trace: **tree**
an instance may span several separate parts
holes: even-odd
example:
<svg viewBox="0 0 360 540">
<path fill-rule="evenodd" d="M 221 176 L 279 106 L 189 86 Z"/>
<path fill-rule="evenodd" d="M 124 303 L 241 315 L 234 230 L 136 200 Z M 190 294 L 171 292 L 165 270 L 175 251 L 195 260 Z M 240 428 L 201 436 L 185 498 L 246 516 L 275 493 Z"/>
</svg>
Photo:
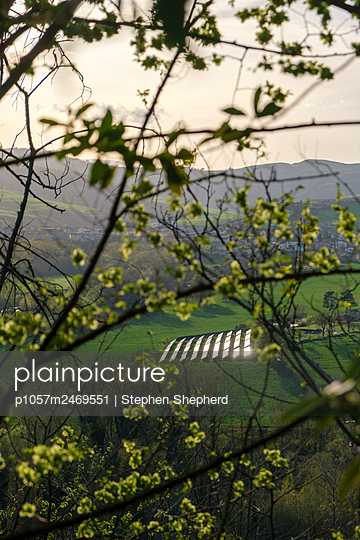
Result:
<svg viewBox="0 0 360 540">
<path fill-rule="evenodd" d="M 350 289 L 346 289 L 341 293 L 340 297 L 340 301 L 345 303 L 345 319 L 347 323 L 347 330 L 349 333 L 351 322 L 356 319 L 355 314 L 351 311 L 354 309 L 358 306 L 358 304 L 355 299 L 353 293 Z"/>
<path fill-rule="evenodd" d="M 338 300 L 336 296 L 334 291 L 326 291 L 323 296 L 323 307 L 327 308 L 330 312 L 331 311 L 337 306 Z"/>
<path fill-rule="evenodd" d="M 326 291 L 323 296 L 323 307 L 328 308 L 328 314 L 326 318 L 329 325 L 329 332 L 332 333 L 333 329 L 333 325 L 332 320 L 335 309 L 338 307 L 338 299 L 334 292 L 335 291 Z M 320 316 L 320 320 L 322 318 L 323 322 L 322 325 L 323 333 L 323 337 L 324 335 L 324 328 L 325 320 L 324 316 Z"/>
<path fill-rule="evenodd" d="M 315 324 L 320 326 L 322 332 L 322 336 L 324 339 L 326 327 L 328 326 L 329 327 L 329 331 L 332 327 L 331 316 L 325 311 L 321 311 L 312 316 L 310 320 Z"/>
<path fill-rule="evenodd" d="M 264 8 L 245 9 L 235 14 L 239 24 L 253 19 L 258 26 L 255 45 L 247 45 L 221 36 L 214 9 L 215 3 L 154 1 L 148 10 L 134 3 L 131 13 L 121 3 L 36 0 L 22 4 L 9 1 L 1 6 L 0 100 L 13 91 L 24 109 L 28 151 L 18 156 L 14 146 L 2 149 L 1 167 L 24 189 L 15 220 L 1 231 L 0 295 L 14 311 L 20 297 L 29 311 L 9 313 L 0 319 L 0 340 L 9 350 L 72 351 L 141 316 L 172 309 L 182 321 L 209 302 L 207 296 L 199 303 L 190 300 L 199 293 L 220 294 L 245 310 L 256 324 L 255 337 L 266 331 L 268 342 L 258 355 L 268 373 L 283 345 L 283 358 L 308 388 L 310 401 L 300 405 L 295 419 L 266 435 L 256 428 L 261 404 L 267 395 L 267 381 L 252 405 L 253 411 L 244 430 L 230 431 L 216 421 L 204 421 L 204 427 L 187 419 L 173 420 L 137 419 L 150 429 L 138 429 L 134 421 L 109 420 L 107 426 L 85 419 L 67 428 L 64 420 L 40 419 L 6 422 L 2 435 L 7 473 L 7 510 L 2 515 L 2 532 L 10 538 L 44 537 L 61 530 L 70 536 L 110 538 L 149 535 L 200 537 L 248 536 L 263 526 L 264 537 L 276 538 L 275 509 L 285 493 L 302 489 L 300 466 L 299 481 L 293 483 L 288 465 L 295 465 L 298 447 L 287 460 L 272 445 L 277 438 L 283 447 L 292 429 L 320 413 L 336 419 L 337 425 L 353 444 L 358 445 L 358 437 L 343 421 L 344 414 L 358 419 L 355 392 L 348 381 L 336 386 L 324 368 L 302 348 L 289 328 L 288 313 L 294 313 L 304 283 L 312 278 L 358 274 L 356 270 L 340 267 L 338 258 L 325 248 L 313 249 L 318 233 L 318 219 L 304 202 L 294 226 L 289 216 L 294 193 L 273 194 L 271 180 L 261 179 L 252 168 L 240 186 L 233 171 L 192 173 L 197 158 L 218 145 L 245 156 L 252 151 L 257 158 L 263 155 L 265 134 L 300 128 L 359 123 L 353 120 L 283 124 L 281 118 L 294 104 L 288 105 L 290 92 L 268 82 L 253 89 L 250 105 L 238 107 L 237 91 L 231 105 L 223 103 L 223 121 L 209 127 L 178 126 L 163 130 L 159 117 L 162 94 L 179 67 L 185 65 L 198 72 L 222 64 L 221 46 L 232 47 L 242 68 L 249 51 L 260 53 L 257 68 L 327 81 L 337 74 L 330 60 L 342 54 L 350 60 L 359 55 L 359 43 L 349 43 L 346 52 L 337 51 L 338 29 L 332 27 L 333 5 L 359 20 L 359 7 L 339 2 L 310 2 L 305 5 L 315 12 L 319 26 L 317 48 L 309 49 L 310 34 L 303 40 L 287 42 L 277 36 L 290 17 L 292 3 L 269 2 Z M 42 118 L 42 125 L 49 128 L 47 141 L 35 146 L 31 105 L 40 89 L 65 67 L 82 77 L 64 47 L 67 39 L 94 41 L 113 36 L 125 28 L 132 28 L 135 58 L 145 70 L 156 69 L 160 75 L 156 92 L 139 91 L 145 113 L 137 124 L 119 121 L 109 108 L 103 115 L 84 101 L 64 118 Z M 76 157 L 90 152 L 93 161 L 88 174 L 82 170 L 78 179 L 98 189 L 110 203 L 100 238 L 88 255 L 80 244 L 72 248 L 72 261 L 80 272 L 68 294 L 57 290 L 35 272 L 33 257 L 60 272 L 57 261 L 28 239 L 24 232 L 29 201 L 33 198 L 59 212 L 64 208 L 40 194 L 38 188 L 60 195 L 75 178 L 67 178 L 70 156 Z M 337 231 L 349 243 L 359 239 L 354 216 L 339 198 Z M 136 265 L 142 238 L 153 249 L 156 268 Z M 113 233 L 118 235 L 120 262 L 97 269 L 112 254 L 106 250 Z M 227 259 L 212 260 L 208 255 L 209 233 L 213 234 Z M 221 228 L 231 203 L 240 219 L 231 231 Z M 219 176 L 226 187 L 214 210 L 210 201 Z M 65 160 L 64 172 L 55 176 L 47 165 L 54 156 Z M 106 445 L 115 432 L 119 440 L 127 429 L 126 440 L 115 449 Z M 106 295 L 90 294 L 94 278 L 110 293 Z M 251 199 L 250 184 L 262 183 L 264 195 Z M 353 472 L 342 486 L 342 494 L 358 479 Z M 10 446 L 17 452 L 16 467 L 10 464 Z M 154 218 L 168 233 L 149 228 Z M 285 244 L 294 241 L 294 255 L 290 259 Z M 19 450 L 25 444 L 29 461 L 24 461 Z M 96 431 L 92 442 L 82 432 Z M 114 166 L 113 158 L 122 162 L 120 173 Z M 92 466 L 90 479 L 85 473 L 86 466 Z M 355 363 L 352 377 L 359 378 Z M 334 309 L 331 298 L 325 308 Z M 144 441 L 144 433 L 154 436 Z"/>
<path fill-rule="evenodd" d="M 349 308 L 356 308 L 358 305 L 354 297 L 353 292 L 348 289 L 346 289 L 341 293 L 340 298 L 343 301 L 351 305 L 345 307 L 348 309 Z"/>
</svg>

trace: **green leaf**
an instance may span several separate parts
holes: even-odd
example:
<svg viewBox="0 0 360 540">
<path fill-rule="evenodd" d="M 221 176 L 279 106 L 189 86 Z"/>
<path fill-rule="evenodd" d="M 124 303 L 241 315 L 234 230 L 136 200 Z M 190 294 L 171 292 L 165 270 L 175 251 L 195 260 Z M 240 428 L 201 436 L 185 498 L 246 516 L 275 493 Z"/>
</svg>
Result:
<svg viewBox="0 0 360 540">
<path fill-rule="evenodd" d="M 76 156 L 80 154 L 84 149 L 84 148 L 80 146 L 78 147 L 74 147 L 70 149 L 68 153 L 70 153 L 74 156 Z"/>
<path fill-rule="evenodd" d="M 355 50 L 356 56 L 360 56 L 360 43 L 354 43 L 356 42 L 352 43 L 351 42 L 351 47 Z"/>
<path fill-rule="evenodd" d="M 80 146 L 75 146 L 77 147 L 72 147 L 68 149 L 65 149 L 55 153 L 56 157 L 60 160 L 63 159 L 66 155 L 71 154 L 74 156 L 76 156 L 80 154 L 84 149 L 84 147 Z"/>
<path fill-rule="evenodd" d="M 189 150 L 185 149 L 181 149 L 179 153 L 177 154 L 176 158 L 185 161 L 193 161 L 194 156 L 193 155 Z"/>
<path fill-rule="evenodd" d="M 106 163 L 101 162 L 99 159 L 93 165 L 91 170 L 90 181 L 90 185 L 100 184 L 100 188 L 103 189 L 107 187 L 110 184 L 115 172 L 115 167 L 111 167 Z"/>
<path fill-rule="evenodd" d="M 360 482 L 360 456 L 357 456 L 350 466 L 347 470 L 340 482 L 338 491 L 340 499 L 341 498 L 345 497 L 351 488 Z"/>
<path fill-rule="evenodd" d="M 229 108 L 223 110 L 223 112 L 224 112 L 231 115 L 241 115 L 245 116 L 245 113 L 240 110 L 233 107 L 229 107 Z"/>
<path fill-rule="evenodd" d="M 153 163 L 152 159 L 148 158 L 144 156 L 136 156 L 137 159 L 140 164 L 146 171 L 155 172 L 156 170 L 156 168 L 154 164 Z"/>
<path fill-rule="evenodd" d="M 49 119 L 43 118 L 39 120 L 41 121 L 40 122 L 44 124 L 50 125 L 51 126 L 55 126 L 60 124 L 57 121 Z"/>
<path fill-rule="evenodd" d="M 192 61 L 192 65 L 195 70 L 205 70 L 207 67 L 206 63 L 204 59 L 200 57 L 195 57 Z"/>
<path fill-rule="evenodd" d="M 360 358 L 356 351 L 352 351 L 355 355 L 355 357 L 346 371 L 346 379 L 349 378 L 356 380 L 358 380 L 360 376 Z"/>
<path fill-rule="evenodd" d="M 237 140 L 237 141 L 243 138 L 245 138 L 249 136 L 251 132 L 248 127 L 248 129 L 244 130 L 238 130 L 234 129 L 230 130 L 222 135 L 221 139 L 226 143 Z"/>
<path fill-rule="evenodd" d="M 185 0 L 156 0 L 158 1 L 153 3 L 156 5 L 155 12 L 156 21 L 161 21 L 164 29 L 164 41 L 166 46 L 170 49 L 176 46 L 183 46 L 186 34 L 184 25 L 185 11 Z"/>
<path fill-rule="evenodd" d="M 109 130 L 110 130 L 112 123 L 112 114 L 110 110 L 111 109 L 108 109 L 102 121 L 102 123 L 99 129 L 99 133 L 108 131 Z"/>
<path fill-rule="evenodd" d="M 180 129 L 169 134 L 168 139 L 166 143 L 167 148 L 168 147 L 181 135 L 185 133 L 185 131 L 184 129 Z"/>
<path fill-rule="evenodd" d="M 168 152 L 164 153 L 159 155 L 158 158 L 161 162 L 164 170 L 166 172 L 169 189 L 178 195 L 181 195 L 181 189 L 183 185 L 186 185 L 190 182 L 184 170 L 183 166 L 175 165 L 174 161 L 175 157 Z"/>
<path fill-rule="evenodd" d="M 182 168 L 171 163 L 169 163 L 166 168 L 167 177 L 169 189 L 178 195 L 181 195 L 181 190 L 182 186 L 188 184 L 189 181 L 185 173 Z"/>
<path fill-rule="evenodd" d="M 71 133 L 67 133 L 64 137 L 64 144 L 68 143 L 69 141 L 74 139 L 76 138 L 75 134 Z"/>
<path fill-rule="evenodd" d="M 274 102 L 271 102 L 264 107 L 263 111 L 259 112 L 257 112 L 257 118 L 276 114 L 277 112 L 281 110 L 281 107 L 277 106 Z"/>
<path fill-rule="evenodd" d="M 262 90 L 260 86 L 256 91 L 254 97 L 254 108 L 256 116 L 258 116 L 258 104 L 261 94 Z"/>
<path fill-rule="evenodd" d="M 84 266 L 86 262 L 86 255 L 83 251 L 82 249 L 75 249 L 72 254 L 72 260 L 74 265 L 77 266 Z"/>
<path fill-rule="evenodd" d="M 192 67 L 197 70 L 203 70 L 207 68 L 207 64 L 203 58 L 196 55 L 192 52 L 187 52 L 186 57 L 187 62 L 191 63 Z"/>
<path fill-rule="evenodd" d="M 89 103 L 85 105 L 78 110 L 76 114 L 76 118 L 77 118 L 83 114 L 86 110 L 92 106 L 92 103 Z"/>
</svg>

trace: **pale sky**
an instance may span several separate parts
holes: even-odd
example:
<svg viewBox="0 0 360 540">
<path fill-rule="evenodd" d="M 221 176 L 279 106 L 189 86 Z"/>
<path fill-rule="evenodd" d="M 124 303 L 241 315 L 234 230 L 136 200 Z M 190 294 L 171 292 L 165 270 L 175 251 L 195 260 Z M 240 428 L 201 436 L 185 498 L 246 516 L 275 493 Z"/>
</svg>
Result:
<svg viewBox="0 0 360 540">
<path fill-rule="evenodd" d="M 195 72 L 184 64 L 179 65 L 174 76 L 164 91 L 158 111 L 158 117 L 164 129 L 172 129 L 181 124 L 193 128 L 217 128 L 228 118 L 221 110 L 232 105 L 250 113 L 254 89 L 268 80 L 293 92 L 290 101 L 297 101 L 296 105 L 278 121 L 278 125 L 317 121 L 360 119 L 360 59 L 356 59 L 336 76 L 334 80 L 320 84 L 307 93 L 303 93 L 315 82 L 315 78 L 305 77 L 297 79 L 274 72 L 253 71 L 256 64 L 262 55 L 248 52 L 241 74 L 238 89 L 235 93 L 242 51 L 234 47 L 217 48 L 217 53 L 232 56 L 225 59 L 220 67 L 211 67 L 205 72 Z M 145 110 L 136 92 L 148 89 L 154 95 L 160 79 L 159 72 L 145 71 L 134 60 L 130 46 L 131 34 L 130 30 L 122 30 L 118 36 L 92 44 L 77 42 L 64 45 L 70 57 L 84 77 L 85 84 L 92 89 L 91 101 L 98 104 L 94 112 L 99 114 L 111 106 L 116 118 L 129 122 L 140 122 Z M 360 127 L 340 127 L 336 128 L 318 128 L 272 134 L 267 137 L 268 160 L 272 162 L 281 161 L 292 163 L 311 158 L 315 158 L 346 162 L 360 162 Z M 49 79 L 35 94 L 32 102 L 33 134 L 39 140 L 43 128 L 35 120 L 42 117 L 63 118 L 67 104 L 79 96 L 81 86 L 75 74 L 69 69 L 64 69 L 53 80 Z M 254 23 L 243 25 L 231 15 L 236 11 L 256 4 L 242 1 L 235 4 L 235 9 L 229 8 L 227 0 L 216 0 L 215 8 L 223 38 L 249 45 L 254 44 Z M 23 124 L 23 105 L 10 96 L 0 105 L 0 141 L 4 147 L 10 146 Z M 221 148 L 205 154 L 211 168 L 240 167 L 251 162 L 254 156 L 243 156 L 229 148 Z M 290 26 L 281 37 L 287 41 L 296 38 L 301 40 L 304 35 L 304 19 L 294 12 Z M 348 32 L 355 24 L 342 15 L 339 10 L 334 10 L 335 25 L 342 25 L 339 31 Z M 346 35 L 343 40 L 338 41 L 337 49 L 341 52 L 346 51 L 345 37 L 348 42 L 356 41 L 356 35 Z M 26 138 L 21 133 L 15 146 L 26 146 Z M 331 65 L 339 67 L 346 61 L 346 57 L 339 57 Z M 309 30 L 313 32 L 316 19 L 313 15 L 309 18 Z M 210 48 L 196 51 L 201 55 L 211 54 L 214 49 Z M 303 9 L 299 3 L 295 8 L 300 13 Z M 200 168 L 204 164 L 199 160 L 197 164 Z M 191 146 L 197 141 L 190 139 Z M 234 126 L 247 124 L 237 124 L 234 118 Z"/>
</svg>

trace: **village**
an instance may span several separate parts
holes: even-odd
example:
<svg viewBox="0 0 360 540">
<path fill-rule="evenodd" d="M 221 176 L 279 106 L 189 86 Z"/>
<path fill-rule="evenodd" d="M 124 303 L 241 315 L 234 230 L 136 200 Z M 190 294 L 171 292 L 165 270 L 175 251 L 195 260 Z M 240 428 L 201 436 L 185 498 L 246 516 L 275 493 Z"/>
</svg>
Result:
<svg viewBox="0 0 360 540">
<path fill-rule="evenodd" d="M 74 227 L 60 226 L 58 227 L 27 227 L 23 229 L 22 234 L 26 239 L 31 240 L 65 241 L 70 240 L 77 242 L 99 241 L 103 233 L 102 227 Z M 335 225 L 330 220 L 322 220 L 319 225 L 320 231 L 316 242 L 311 245 L 311 249 L 315 251 L 325 247 L 331 252 L 335 252 L 339 258 L 341 263 L 346 263 L 360 259 L 360 250 L 356 243 L 345 242 L 344 236 L 337 233 Z M 211 242 L 210 250 L 212 254 L 226 254 L 228 250 L 227 243 L 236 240 L 235 253 L 256 253 L 257 249 L 251 236 L 244 239 L 237 239 L 237 232 L 243 227 L 243 223 L 240 219 L 224 223 L 219 226 L 219 231 L 210 231 L 207 235 Z M 274 251 L 281 250 L 295 255 L 304 252 L 304 246 L 299 239 L 296 229 L 293 231 L 294 236 L 291 240 L 281 241 L 272 234 L 270 238 L 270 246 Z M 150 226 L 150 230 L 161 233 L 165 241 L 172 239 L 172 233 L 166 225 L 157 223 Z M 197 230 L 184 226 L 181 235 L 184 240 L 190 241 L 199 236 Z M 135 238 L 134 225 L 128 222 L 127 229 L 130 238 Z M 113 231 L 112 238 L 120 238 Z M 6 234 L 6 230 L 2 230 L 3 234 Z M 260 230 L 259 234 L 265 233 Z"/>
</svg>

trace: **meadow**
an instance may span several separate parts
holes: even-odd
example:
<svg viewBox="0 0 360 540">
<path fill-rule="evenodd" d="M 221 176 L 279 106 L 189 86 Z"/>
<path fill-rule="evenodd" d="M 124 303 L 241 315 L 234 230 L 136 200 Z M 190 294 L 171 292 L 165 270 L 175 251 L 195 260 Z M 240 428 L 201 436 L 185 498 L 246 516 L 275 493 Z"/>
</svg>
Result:
<svg viewBox="0 0 360 540">
<path fill-rule="evenodd" d="M 213 305 L 207 306 L 196 312 L 186 321 L 181 321 L 172 311 L 165 311 L 143 316 L 139 320 L 135 320 L 123 328 L 111 331 L 85 346 L 89 350 L 100 349 L 129 351 L 140 350 L 158 350 L 164 348 L 165 344 L 174 339 L 187 336 L 192 336 L 232 330 L 240 324 L 251 325 L 252 321 L 251 315 L 243 308 L 230 300 L 215 295 Z M 353 288 L 356 284 L 356 276 L 328 276 L 311 278 L 302 284 L 296 298 L 296 303 L 305 305 L 309 315 L 313 314 L 322 309 L 323 295 L 327 290 L 331 290 L 338 294 L 348 287 Z M 280 297 L 281 285 L 279 285 L 276 297 Z M 354 296 L 357 301 L 359 295 L 355 289 Z M 360 264 L 354 264 L 353 268 L 360 269 Z"/>
<path fill-rule="evenodd" d="M 331 208 L 331 204 L 334 204 L 335 201 L 326 200 L 324 201 L 314 201 L 311 205 L 311 213 L 316 216 L 321 220 L 328 220 L 335 224 L 338 220 L 338 214 Z M 359 202 L 351 197 L 344 197 L 342 200 L 342 206 L 349 206 L 349 211 L 359 217 L 360 211 Z"/>
<path fill-rule="evenodd" d="M 215 303 L 192 315 L 188 321 L 182 323 L 173 312 L 160 312 L 140 319 L 119 330 L 110 332 L 82 348 L 88 350 L 98 349 L 122 352 L 131 351 L 139 353 L 163 350 L 166 344 L 174 339 L 186 336 L 195 336 L 231 330 L 240 324 L 251 325 L 251 319 L 246 311 L 230 301 L 216 296 Z M 285 361 L 273 360 L 267 373 L 267 368 L 257 360 L 257 355 L 253 354 L 249 359 L 239 358 L 238 360 L 220 361 L 221 367 L 232 375 L 233 379 L 220 372 L 216 375 L 217 385 L 217 395 L 222 395 L 230 383 L 237 388 L 232 394 L 229 410 L 236 416 L 245 417 L 250 415 L 257 403 L 264 388 L 266 395 L 262 402 L 260 412 L 262 424 L 267 426 L 279 421 L 279 413 L 294 403 L 308 395 L 308 390 L 301 385 L 301 381 L 287 365 Z M 350 364 L 354 357 L 353 351 L 360 350 L 360 332 L 352 332 L 348 335 L 340 334 L 322 339 L 316 338 L 302 339 L 302 346 L 307 354 L 335 379 L 342 379 L 344 375 L 343 368 Z M 330 287 L 337 292 L 342 291 L 346 283 L 324 278 L 322 288 L 314 279 L 305 284 L 303 294 L 305 298 L 311 299 L 313 307 L 308 307 L 311 312 L 322 303 L 322 293 Z M 208 363 L 202 361 L 203 374 L 205 378 L 210 367 Z M 321 387 L 325 385 L 315 373 L 311 374 Z"/>
<path fill-rule="evenodd" d="M 30 198 L 27 205 L 25 218 L 30 227 L 64 227 L 65 224 L 71 226 L 83 226 L 90 221 L 91 216 L 100 214 L 96 209 L 79 205 L 62 203 L 50 203 L 55 207 L 66 211 L 62 213 L 52 209 L 39 200 L 34 198 Z M 1 189 L 0 193 L 1 211 L 2 217 L 10 223 L 15 219 L 22 200 L 22 195 L 8 189 Z"/>
<path fill-rule="evenodd" d="M 143 316 L 120 328 L 107 333 L 82 346 L 82 350 L 103 350 L 137 354 L 148 351 L 161 351 L 172 340 L 188 336 L 197 336 L 234 330 L 240 324 L 250 326 L 253 322 L 250 314 L 232 301 L 215 294 L 213 304 L 205 307 L 192 315 L 189 320 L 183 322 L 170 310 Z M 270 365 L 266 389 L 266 396 L 261 407 L 262 423 L 267 424 L 292 402 L 296 402 L 307 394 L 307 389 L 301 386 L 301 382 L 284 363 L 275 361 Z M 222 361 L 223 369 L 230 371 L 238 383 L 233 381 L 237 388 L 236 396 L 231 405 L 238 416 L 246 417 L 251 413 L 264 387 L 266 375 L 266 367 L 257 361 L 256 355 L 247 359 L 236 361 Z M 318 336 L 301 340 L 306 353 L 334 378 L 342 378 L 341 363 L 347 365 L 353 357 L 352 351 L 359 348 L 360 333 L 353 332 L 348 336 L 339 334 L 332 336 L 330 345 L 328 338 L 318 340 Z M 338 294 L 346 288 L 356 287 L 356 275 L 343 277 L 329 276 L 305 280 L 296 298 L 297 303 L 305 305 L 310 315 L 322 309 L 323 293 L 329 289 Z M 47 282 L 68 289 L 69 283 L 64 276 L 48 277 Z M 218 383 L 219 387 L 218 392 L 222 392 L 228 383 L 228 378 L 220 376 Z M 281 284 L 276 289 L 276 296 L 280 298 Z M 353 263 L 352 268 L 360 270 L 360 263 Z M 358 301 L 358 294 L 355 289 L 354 296 Z M 73 279 L 69 275 L 70 285 Z M 315 375 L 315 380 L 321 382 Z"/>
</svg>

